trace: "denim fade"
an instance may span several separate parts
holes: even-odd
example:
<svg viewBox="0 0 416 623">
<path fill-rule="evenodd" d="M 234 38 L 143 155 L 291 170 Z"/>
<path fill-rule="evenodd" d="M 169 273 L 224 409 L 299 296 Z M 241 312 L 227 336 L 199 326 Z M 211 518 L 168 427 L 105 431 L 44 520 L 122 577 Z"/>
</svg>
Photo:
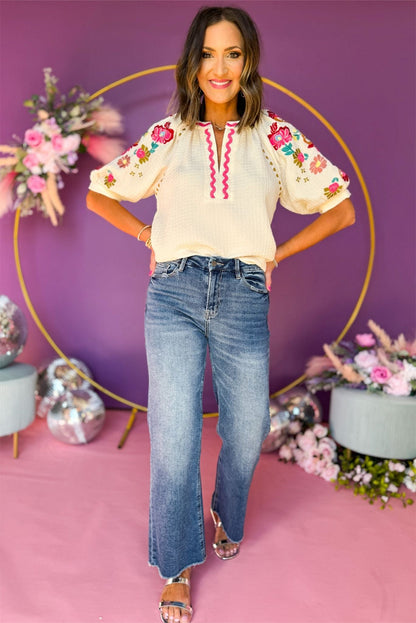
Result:
<svg viewBox="0 0 416 623">
<path fill-rule="evenodd" d="M 219 413 L 217 429 L 223 443 L 218 460 L 215 486 L 211 506 L 221 519 L 228 538 L 235 543 L 242 541 L 248 493 L 263 441 L 270 430 L 269 401 L 269 331 L 267 321 L 269 298 L 263 270 L 256 265 L 244 263 L 237 259 L 192 256 L 173 261 L 158 263 L 151 278 L 146 301 L 145 328 L 146 348 L 149 376 L 148 421 L 151 444 L 150 472 L 149 565 L 157 566 L 162 579 L 177 576 L 187 567 L 203 563 L 206 557 L 200 471 L 200 459 L 202 420 L 202 395 L 207 348 L 210 354 L 213 382 Z"/>
</svg>

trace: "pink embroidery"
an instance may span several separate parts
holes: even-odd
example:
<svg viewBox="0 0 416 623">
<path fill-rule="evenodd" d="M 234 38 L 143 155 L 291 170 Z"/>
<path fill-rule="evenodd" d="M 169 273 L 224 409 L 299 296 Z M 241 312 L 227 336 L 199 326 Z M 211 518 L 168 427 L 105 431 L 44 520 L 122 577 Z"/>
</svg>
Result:
<svg viewBox="0 0 416 623">
<path fill-rule="evenodd" d="M 210 197 L 214 199 L 215 198 L 216 188 L 215 184 L 216 180 L 215 169 L 215 161 L 213 148 L 211 139 L 208 127 L 205 127 L 205 134 L 207 138 L 208 149 L 209 155 L 210 169 L 211 173 L 210 175 L 211 179 L 210 186 L 211 188 Z"/>
<path fill-rule="evenodd" d="M 231 148 L 233 134 L 236 132 L 233 126 L 229 132 L 228 140 L 226 146 L 224 160 L 223 185 L 223 193 L 224 199 L 229 199 L 228 191 L 229 185 L 228 187 L 229 160 L 229 156 Z"/>
</svg>

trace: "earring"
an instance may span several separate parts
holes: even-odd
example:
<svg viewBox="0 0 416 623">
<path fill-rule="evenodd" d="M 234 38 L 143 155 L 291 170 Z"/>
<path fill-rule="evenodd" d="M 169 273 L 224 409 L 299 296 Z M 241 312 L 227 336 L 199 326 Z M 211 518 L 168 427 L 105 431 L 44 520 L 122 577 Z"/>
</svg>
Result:
<svg viewBox="0 0 416 623">
<path fill-rule="evenodd" d="M 241 95 L 242 98 L 245 98 L 245 96 L 242 90 L 240 90 L 239 95 Z"/>
</svg>

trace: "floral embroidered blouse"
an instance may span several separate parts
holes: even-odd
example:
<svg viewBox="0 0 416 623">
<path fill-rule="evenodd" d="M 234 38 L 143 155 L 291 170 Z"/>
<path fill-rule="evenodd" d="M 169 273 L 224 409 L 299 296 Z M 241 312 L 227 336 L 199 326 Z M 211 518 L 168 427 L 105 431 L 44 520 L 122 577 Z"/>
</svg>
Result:
<svg viewBox="0 0 416 623">
<path fill-rule="evenodd" d="M 210 122 L 199 122 L 192 131 L 175 115 L 153 124 L 141 139 L 118 158 L 91 173 L 90 189 L 120 201 L 124 200 L 134 202 L 154 194 L 157 200 L 157 209 L 152 225 L 152 242 L 157 262 L 168 261 L 193 255 L 214 256 L 240 259 L 245 262 L 259 265 L 264 271 L 266 263 L 274 258 L 276 246 L 271 227 L 277 201 L 288 210 L 302 214 L 325 213 L 349 196 L 347 175 L 330 163 L 301 132 L 269 111 L 263 111 L 256 127 L 237 132 L 238 121 L 228 122 L 225 127 L 219 167 L 213 127 Z"/>
</svg>

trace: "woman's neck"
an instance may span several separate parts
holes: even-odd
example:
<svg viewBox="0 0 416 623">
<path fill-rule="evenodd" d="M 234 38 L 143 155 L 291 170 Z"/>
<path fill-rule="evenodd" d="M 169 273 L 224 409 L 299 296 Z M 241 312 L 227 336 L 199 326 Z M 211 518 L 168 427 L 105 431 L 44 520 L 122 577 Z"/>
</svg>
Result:
<svg viewBox="0 0 416 623">
<path fill-rule="evenodd" d="M 238 121 L 240 117 L 237 110 L 236 102 L 230 102 L 226 104 L 222 105 L 214 105 L 210 102 L 205 102 L 205 111 L 204 115 L 205 121 L 209 121 L 218 128 L 223 128 L 228 121 Z"/>
</svg>

